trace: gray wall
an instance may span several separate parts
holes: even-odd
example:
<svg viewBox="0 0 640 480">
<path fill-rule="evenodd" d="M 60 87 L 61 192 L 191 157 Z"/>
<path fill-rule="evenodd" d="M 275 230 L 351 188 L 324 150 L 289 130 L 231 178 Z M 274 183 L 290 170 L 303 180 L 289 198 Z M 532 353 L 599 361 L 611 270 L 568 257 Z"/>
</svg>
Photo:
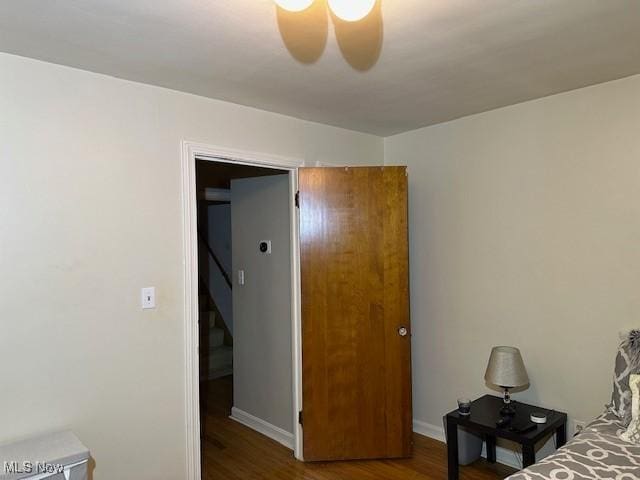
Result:
<svg viewBox="0 0 640 480">
<path fill-rule="evenodd" d="M 292 409 L 292 353 L 290 300 L 291 296 L 289 182 L 287 174 L 276 176 L 234 180 L 231 187 L 232 232 L 234 336 L 234 406 L 239 409 L 289 432 L 293 432 Z M 258 245 L 260 240 L 272 240 L 272 255 L 266 255 L 259 252 Z M 238 285 L 238 269 L 245 270 L 245 286 Z"/>
<path fill-rule="evenodd" d="M 640 167 L 640 75 L 457 120 L 385 139 L 387 163 L 409 165 L 411 266 L 414 420 L 440 426 L 442 415 L 455 406 L 458 395 L 472 397 L 489 392 L 482 378 L 492 345 L 517 345 L 522 352 L 531 382 L 530 388 L 515 395 L 517 399 L 569 412 L 570 418 L 587 421 L 599 414 L 611 396 L 613 363 L 619 331 L 639 326 L 640 308 Z"/>
</svg>

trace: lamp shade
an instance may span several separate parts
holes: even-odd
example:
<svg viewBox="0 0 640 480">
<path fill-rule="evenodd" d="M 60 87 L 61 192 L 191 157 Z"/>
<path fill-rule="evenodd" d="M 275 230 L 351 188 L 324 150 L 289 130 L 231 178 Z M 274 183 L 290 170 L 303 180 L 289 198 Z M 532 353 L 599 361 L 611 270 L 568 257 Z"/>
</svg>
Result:
<svg viewBox="0 0 640 480">
<path fill-rule="evenodd" d="M 485 375 L 485 380 L 490 383 L 505 388 L 511 388 L 524 386 L 528 384 L 529 380 L 520 351 L 517 348 L 508 346 L 496 346 L 492 350 Z"/>
</svg>

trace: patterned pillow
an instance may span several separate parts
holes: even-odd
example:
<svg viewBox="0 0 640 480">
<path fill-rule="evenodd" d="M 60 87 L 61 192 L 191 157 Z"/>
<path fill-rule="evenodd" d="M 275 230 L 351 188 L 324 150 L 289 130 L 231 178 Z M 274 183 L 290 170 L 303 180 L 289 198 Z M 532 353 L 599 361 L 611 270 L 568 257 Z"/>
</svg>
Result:
<svg viewBox="0 0 640 480">
<path fill-rule="evenodd" d="M 632 330 L 623 340 L 618 349 L 615 365 L 613 390 L 610 410 L 617 415 L 622 421 L 626 428 L 631 421 L 631 403 L 632 397 L 629 382 L 629 376 L 632 374 L 640 373 L 640 330 Z"/>
<path fill-rule="evenodd" d="M 640 443 L 640 375 L 636 374 L 632 374 L 629 379 L 629 383 L 632 394 L 632 398 L 631 409 L 632 419 L 627 430 L 619 435 L 622 440 L 634 443 Z"/>
</svg>

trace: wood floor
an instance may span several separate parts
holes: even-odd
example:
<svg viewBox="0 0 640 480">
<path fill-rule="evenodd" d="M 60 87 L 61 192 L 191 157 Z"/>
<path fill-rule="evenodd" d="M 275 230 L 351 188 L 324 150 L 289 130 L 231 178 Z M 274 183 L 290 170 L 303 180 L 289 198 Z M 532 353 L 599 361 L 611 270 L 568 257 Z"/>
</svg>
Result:
<svg viewBox="0 0 640 480">
<path fill-rule="evenodd" d="M 446 448 L 444 444 L 414 433 L 414 458 L 404 460 L 343 462 L 331 463 L 303 463 L 295 460 L 290 450 L 262 435 L 229 419 L 232 402 L 232 377 L 225 377 L 207 383 L 203 393 L 204 412 L 202 452 L 202 480 L 243 480 L 258 479 L 281 480 L 344 480 L 348 479 L 369 480 L 446 480 Z M 491 480 L 503 478 L 514 471 L 501 465 L 493 465 L 481 460 L 470 466 L 460 468 L 461 480 Z"/>
</svg>

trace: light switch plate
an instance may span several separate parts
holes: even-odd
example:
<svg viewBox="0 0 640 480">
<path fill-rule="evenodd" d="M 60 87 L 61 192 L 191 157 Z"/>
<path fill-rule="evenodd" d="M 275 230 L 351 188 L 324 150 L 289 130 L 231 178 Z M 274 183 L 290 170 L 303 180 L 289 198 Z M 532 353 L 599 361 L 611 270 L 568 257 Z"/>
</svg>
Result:
<svg viewBox="0 0 640 480">
<path fill-rule="evenodd" d="M 155 287 L 146 287 L 141 289 L 141 303 L 142 309 L 152 309 L 156 307 L 156 302 Z"/>
<path fill-rule="evenodd" d="M 245 274 L 244 270 L 240 269 L 242 270 L 238 270 L 238 284 L 242 286 L 243 285 L 245 284 Z"/>
</svg>

